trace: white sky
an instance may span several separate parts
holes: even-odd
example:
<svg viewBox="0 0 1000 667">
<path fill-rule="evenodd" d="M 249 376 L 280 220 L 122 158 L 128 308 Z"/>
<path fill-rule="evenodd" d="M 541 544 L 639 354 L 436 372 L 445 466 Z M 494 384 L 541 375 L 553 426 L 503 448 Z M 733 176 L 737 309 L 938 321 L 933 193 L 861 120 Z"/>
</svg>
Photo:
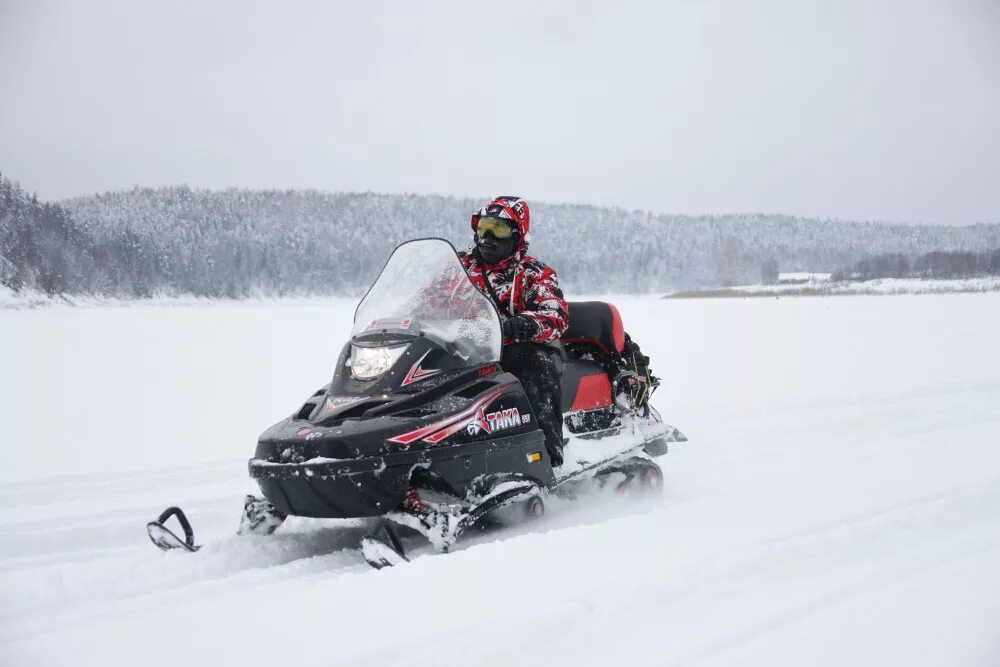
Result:
<svg viewBox="0 0 1000 667">
<path fill-rule="evenodd" d="M 0 171 L 47 200 L 133 186 L 283 187 L 470 195 L 519 194 L 531 200 L 578 202 L 677 213 L 774 212 L 823 217 L 941 223 L 1000 222 L 1000 0 L 744 0 L 643 2 L 221 2 L 0 0 Z"/>
</svg>

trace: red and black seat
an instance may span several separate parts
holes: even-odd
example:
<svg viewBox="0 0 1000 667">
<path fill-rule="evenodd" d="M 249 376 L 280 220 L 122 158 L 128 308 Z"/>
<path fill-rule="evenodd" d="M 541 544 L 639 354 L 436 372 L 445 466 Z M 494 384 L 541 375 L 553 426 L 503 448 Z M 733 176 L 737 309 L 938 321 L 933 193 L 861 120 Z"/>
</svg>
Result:
<svg viewBox="0 0 1000 667">
<path fill-rule="evenodd" d="M 613 304 L 597 301 L 587 302 L 568 302 L 569 324 L 561 339 L 564 344 L 581 343 L 595 345 L 608 354 L 624 351 L 625 333 L 621 317 L 617 309 Z"/>
<path fill-rule="evenodd" d="M 592 301 L 588 302 L 568 302 L 569 324 L 561 339 L 562 343 L 568 345 L 588 345 L 605 354 L 622 353 L 625 345 L 625 334 L 620 314 L 615 306 L 605 302 Z M 583 411 L 606 410 L 613 406 L 611 381 L 602 365 L 593 359 L 580 359 L 578 351 L 570 353 L 569 362 L 562 374 L 562 409 L 567 414 Z M 593 424 L 588 424 L 583 430 L 592 430 Z M 571 423 L 570 432 L 577 432 Z"/>
</svg>

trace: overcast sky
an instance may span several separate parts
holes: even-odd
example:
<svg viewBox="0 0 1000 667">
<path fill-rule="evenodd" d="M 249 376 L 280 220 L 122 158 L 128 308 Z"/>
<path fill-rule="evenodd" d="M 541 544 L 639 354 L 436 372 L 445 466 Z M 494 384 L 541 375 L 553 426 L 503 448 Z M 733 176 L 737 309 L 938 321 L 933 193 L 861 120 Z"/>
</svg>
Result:
<svg viewBox="0 0 1000 667">
<path fill-rule="evenodd" d="M 943 223 L 1000 222 L 1000 0 L 747 0 L 643 2 L 224 2 L 0 0 L 0 172 L 48 199 L 140 186 L 279 187 L 468 195 L 519 194 L 531 200 L 592 203 L 673 213 L 773 212 L 850 219 Z"/>
</svg>

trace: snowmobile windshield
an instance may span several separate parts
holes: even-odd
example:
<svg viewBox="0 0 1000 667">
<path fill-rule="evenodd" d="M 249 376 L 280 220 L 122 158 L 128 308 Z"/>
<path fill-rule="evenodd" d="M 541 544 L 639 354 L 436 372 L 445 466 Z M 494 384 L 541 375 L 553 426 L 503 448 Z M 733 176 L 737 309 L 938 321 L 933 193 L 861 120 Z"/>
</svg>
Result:
<svg viewBox="0 0 1000 667">
<path fill-rule="evenodd" d="M 453 246 L 443 239 L 421 239 L 404 243 L 396 248 L 377 279 L 356 309 L 352 337 L 362 337 L 385 330 L 398 334 L 429 335 L 441 341 L 468 366 L 499 361 L 501 352 L 502 336 L 499 316 L 490 299 L 471 282 Z"/>
</svg>

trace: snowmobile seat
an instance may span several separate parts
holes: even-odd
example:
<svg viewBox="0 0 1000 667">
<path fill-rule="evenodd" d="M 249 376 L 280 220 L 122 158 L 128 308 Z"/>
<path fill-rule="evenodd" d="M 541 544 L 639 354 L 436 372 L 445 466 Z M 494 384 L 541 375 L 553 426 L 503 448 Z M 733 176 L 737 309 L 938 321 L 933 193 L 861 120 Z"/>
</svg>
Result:
<svg viewBox="0 0 1000 667">
<path fill-rule="evenodd" d="M 618 310 L 613 304 L 599 301 L 589 301 L 587 302 L 568 302 L 569 324 L 561 339 L 563 343 L 581 343 L 595 345 L 608 354 L 621 353 L 625 345 L 625 334 L 622 320 Z"/>
</svg>

